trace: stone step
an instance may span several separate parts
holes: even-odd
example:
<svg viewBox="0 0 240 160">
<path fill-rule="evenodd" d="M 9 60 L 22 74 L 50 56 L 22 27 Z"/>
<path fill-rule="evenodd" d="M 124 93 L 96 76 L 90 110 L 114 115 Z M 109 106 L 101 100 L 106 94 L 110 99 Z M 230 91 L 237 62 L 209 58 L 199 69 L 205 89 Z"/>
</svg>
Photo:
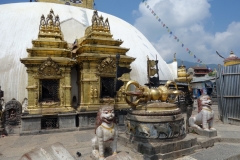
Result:
<svg viewBox="0 0 240 160">
<path fill-rule="evenodd" d="M 133 148 L 138 152 L 142 154 L 143 154 L 146 159 L 153 160 L 161 158 L 166 158 L 177 157 L 192 154 L 198 148 L 197 139 L 197 138 L 191 135 L 187 135 L 184 139 L 180 140 L 176 140 L 168 142 L 148 142 L 132 141 L 125 135 L 127 134 L 120 134 L 119 137 L 119 143 L 130 148 Z"/>
</svg>

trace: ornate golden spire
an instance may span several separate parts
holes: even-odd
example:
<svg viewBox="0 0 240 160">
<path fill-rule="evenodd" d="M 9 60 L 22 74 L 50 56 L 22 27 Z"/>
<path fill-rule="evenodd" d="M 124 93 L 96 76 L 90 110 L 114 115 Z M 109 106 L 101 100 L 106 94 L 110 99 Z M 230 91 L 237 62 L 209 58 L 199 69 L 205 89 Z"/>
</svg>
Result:
<svg viewBox="0 0 240 160">
<path fill-rule="evenodd" d="M 60 26 L 60 20 L 58 15 L 55 16 L 54 11 L 51 9 L 49 14 L 48 14 L 46 19 L 44 15 L 41 16 L 39 28 L 39 36 L 42 37 L 48 38 L 51 37 L 60 37 L 61 41 L 63 39 Z"/>
<path fill-rule="evenodd" d="M 108 17 L 105 21 L 104 23 L 104 19 L 101 14 L 100 18 L 98 15 L 98 11 L 95 10 L 93 15 L 92 18 L 92 31 L 99 31 L 106 32 L 110 32 L 110 26 L 108 21 Z"/>
</svg>

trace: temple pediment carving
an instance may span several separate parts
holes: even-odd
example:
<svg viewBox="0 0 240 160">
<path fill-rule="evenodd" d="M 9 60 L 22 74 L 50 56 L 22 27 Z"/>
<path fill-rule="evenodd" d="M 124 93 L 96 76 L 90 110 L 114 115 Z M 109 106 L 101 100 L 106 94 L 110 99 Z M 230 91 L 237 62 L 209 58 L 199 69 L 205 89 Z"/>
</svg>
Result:
<svg viewBox="0 0 240 160">
<path fill-rule="evenodd" d="M 54 62 L 51 58 L 50 56 L 48 59 L 41 64 L 38 70 L 37 76 L 42 77 L 47 77 L 51 76 L 60 77 L 62 76 L 62 71 L 59 67 L 57 63 Z"/>
<path fill-rule="evenodd" d="M 107 58 L 106 58 L 103 60 L 101 62 L 98 66 L 98 70 L 100 74 L 103 73 L 105 74 L 114 73 L 116 72 L 116 62 L 113 58 L 109 57 Z"/>
</svg>

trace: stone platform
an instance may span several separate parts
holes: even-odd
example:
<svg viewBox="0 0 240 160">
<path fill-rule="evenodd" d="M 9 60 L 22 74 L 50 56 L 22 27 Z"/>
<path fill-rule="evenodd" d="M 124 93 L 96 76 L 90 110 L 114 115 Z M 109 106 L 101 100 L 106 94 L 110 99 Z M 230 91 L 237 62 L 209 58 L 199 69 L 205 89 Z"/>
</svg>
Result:
<svg viewBox="0 0 240 160">
<path fill-rule="evenodd" d="M 217 135 L 217 131 L 215 130 L 211 130 L 207 131 L 202 129 L 198 129 L 193 127 L 188 127 L 189 134 L 190 133 L 195 133 L 201 136 L 212 137 L 218 136 Z"/>
<path fill-rule="evenodd" d="M 169 139 L 169 142 L 159 142 L 135 141 L 130 137 L 126 136 L 126 134 L 120 134 L 119 136 L 119 140 L 118 142 L 122 145 L 131 148 L 133 148 L 144 156 L 144 159 L 154 160 L 163 159 L 175 158 L 191 154 L 198 148 L 197 143 L 197 138 L 191 135 L 186 135 L 188 136 L 183 139 L 178 141 L 174 139 L 174 140 Z"/>
<path fill-rule="evenodd" d="M 25 115 L 21 117 L 21 126 L 20 135 L 35 134 L 42 133 L 46 132 L 46 133 L 50 132 L 50 133 L 55 131 L 59 132 L 68 131 L 75 131 L 79 129 L 77 128 L 76 127 L 76 113 L 63 113 L 65 114 L 47 115 Z"/>
<path fill-rule="evenodd" d="M 61 142 L 68 152 L 73 156 L 75 160 L 92 160 L 92 158 L 90 157 L 92 149 L 91 144 L 91 140 L 94 135 L 94 130 L 92 129 L 90 130 L 85 130 L 66 132 L 48 132 L 48 134 L 40 134 L 38 133 L 30 135 L 26 135 L 22 136 L 17 135 L 5 136 L 3 134 L 1 139 L 0 137 L 0 159 L 7 160 L 18 160 L 26 153 L 32 150 L 43 148 L 47 147 L 57 142 Z M 194 152 L 189 153 L 185 154 L 184 152 L 180 153 L 175 153 L 175 156 L 180 158 L 166 158 L 169 160 L 217 160 L 225 160 L 229 159 L 234 160 L 240 159 L 240 127 L 235 125 L 223 124 L 218 118 L 217 110 L 217 106 L 213 105 L 212 107 L 216 115 L 214 119 L 214 128 L 216 128 L 218 136 L 214 137 L 210 137 L 200 136 L 196 134 L 190 133 L 183 140 L 187 139 L 188 137 L 192 137 L 197 138 L 197 144 L 193 147 L 195 148 Z M 124 133 L 125 135 L 125 128 L 119 127 L 120 135 L 119 133 L 118 153 L 122 152 L 126 152 L 133 160 L 148 160 L 149 157 L 145 156 L 141 153 L 137 151 L 137 147 L 132 147 L 130 143 L 121 143 L 121 138 Z M 75 154 L 78 152 L 82 153 L 80 157 Z M 169 154 L 173 154 L 170 151 Z"/>
<path fill-rule="evenodd" d="M 127 127 L 126 128 L 126 134 L 131 135 L 136 139 L 140 141 L 146 140 L 151 141 L 159 141 L 178 140 L 183 139 L 186 135 L 184 118 L 181 112 L 181 111 L 175 104 L 154 102 L 149 102 L 151 103 L 142 104 L 137 106 L 135 110 L 130 110 L 127 115 L 126 118 L 125 122 Z"/>
</svg>

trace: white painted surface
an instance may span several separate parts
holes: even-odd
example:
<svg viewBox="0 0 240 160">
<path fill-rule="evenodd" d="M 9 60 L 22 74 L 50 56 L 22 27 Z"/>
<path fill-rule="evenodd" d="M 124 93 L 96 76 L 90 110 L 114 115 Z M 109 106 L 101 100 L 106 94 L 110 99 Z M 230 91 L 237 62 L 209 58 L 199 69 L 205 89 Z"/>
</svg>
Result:
<svg viewBox="0 0 240 160">
<path fill-rule="evenodd" d="M 27 57 L 26 49 L 32 47 L 31 40 L 37 39 L 39 28 L 40 18 L 43 13 L 46 17 L 52 7 L 55 14 L 59 15 L 65 40 L 69 43 L 73 43 L 74 39 L 79 38 L 83 35 L 87 26 L 91 25 L 91 18 L 93 14 L 93 10 L 86 9 L 72 6 L 49 3 L 33 3 L 27 2 L 25 3 L 20 3 L 0 5 L 0 43 L 0 84 L 5 93 L 5 101 L 9 101 L 10 99 L 15 98 L 21 102 L 27 96 L 27 92 L 26 88 L 27 84 L 27 75 L 25 66 L 20 62 L 20 58 L 24 58 Z M 124 41 L 122 47 L 131 48 L 127 53 L 127 55 L 137 58 L 131 65 L 132 69 L 131 75 L 131 79 L 137 80 L 142 85 L 147 82 L 146 60 L 147 54 L 150 59 L 155 59 L 156 55 L 158 55 L 159 65 L 159 72 L 161 80 L 173 80 L 175 77 L 170 68 L 147 39 L 134 27 L 130 24 L 114 16 L 105 13 L 99 12 L 99 15 L 103 15 L 104 19 L 108 17 L 112 33 L 115 39 L 120 39 Z"/>
<path fill-rule="evenodd" d="M 178 78 L 177 71 L 178 66 L 177 61 L 173 61 L 172 63 L 168 64 L 169 68 L 170 68 L 171 74 L 175 80 L 176 79 Z"/>
</svg>

